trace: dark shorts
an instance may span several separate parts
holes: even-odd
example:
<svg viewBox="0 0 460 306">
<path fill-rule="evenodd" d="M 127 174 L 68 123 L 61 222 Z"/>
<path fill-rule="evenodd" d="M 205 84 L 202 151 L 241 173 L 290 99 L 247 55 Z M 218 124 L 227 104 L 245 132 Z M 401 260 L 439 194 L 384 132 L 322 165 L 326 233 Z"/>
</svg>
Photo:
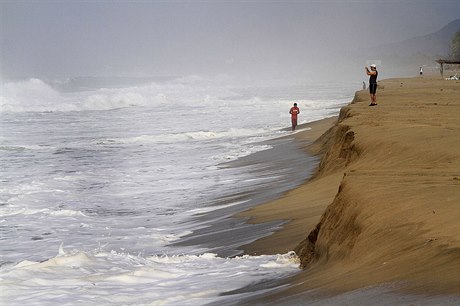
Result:
<svg viewBox="0 0 460 306">
<path fill-rule="evenodd" d="M 375 94 L 377 89 L 377 83 L 372 83 L 370 84 L 369 85 L 369 90 L 370 94 Z"/>
</svg>

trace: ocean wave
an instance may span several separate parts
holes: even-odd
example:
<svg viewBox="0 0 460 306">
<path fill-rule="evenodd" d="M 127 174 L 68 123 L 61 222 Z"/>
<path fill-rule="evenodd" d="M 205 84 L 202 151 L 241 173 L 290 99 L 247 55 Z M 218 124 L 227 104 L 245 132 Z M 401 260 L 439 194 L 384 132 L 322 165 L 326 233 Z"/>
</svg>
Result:
<svg viewBox="0 0 460 306">
<path fill-rule="evenodd" d="M 106 296 L 105 301 L 110 304 L 147 304 L 155 303 L 169 305 L 189 303 L 200 305 L 233 297 L 221 296 L 221 293 L 239 289 L 261 279 L 271 279 L 286 276 L 299 271 L 297 257 L 294 252 L 279 255 L 243 256 L 231 258 L 223 258 L 214 253 L 204 253 L 197 255 L 156 255 L 147 257 L 99 249 L 89 252 L 74 250 L 66 250 L 62 243 L 55 257 L 39 262 L 24 260 L 15 264 L 10 263 L 0 267 L 0 276 L 2 280 L 2 297 L 13 303 L 32 304 L 54 304 L 57 299 L 64 304 L 91 303 L 102 294 Z M 208 282 L 211 274 L 213 281 Z M 110 294 L 117 291 L 116 295 Z"/>
<path fill-rule="evenodd" d="M 58 217 L 69 217 L 80 216 L 87 217 L 83 212 L 79 211 L 64 209 L 59 209 L 55 210 L 47 208 L 40 209 L 36 209 L 24 207 L 10 206 L 5 206 L 0 208 L 0 217 L 4 217 L 18 215 L 29 215 L 42 214 L 47 216 Z"/>
<path fill-rule="evenodd" d="M 106 110 L 136 106 L 156 105 L 160 103 L 164 103 L 168 100 L 165 95 L 157 91 L 155 85 L 139 87 L 100 89 L 85 92 L 63 93 L 56 90 L 50 85 L 39 79 L 32 78 L 28 80 L 17 82 L 7 82 L 2 85 L 2 92 L 0 98 L 0 108 L 2 112 L 61 112 L 95 110 Z"/>
<path fill-rule="evenodd" d="M 182 78 L 172 81 L 160 83 L 152 82 L 143 85 L 111 88 L 96 88 L 86 91 L 62 92 L 46 82 L 36 78 L 21 81 L 3 82 L 0 98 L 0 112 L 66 112 L 73 111 L 106 110 L 139 106 L 151 107 L 167 103 L 203 103 L 207 104 L 221 97 L 233 95 L 228 87 L 223 85 L 218 85 L 205 79 L 192 77 L 188 78 Z M 52 81 L 54 85 L 60 82 Z"/>
<path fill-rule="evenodd" d="M 152 82 L 135 85 L 128 85 L 124 87 L 97 87 L 74 91 L 59 91 L 57 84 L 71 82 L 68 80 L 47 82 L 36 78 L 20 81 L 3 82 L 0 97 L 0 112 L 59 112 L 105 110 L 135 107 L 153 107 L 161 105 L 186 105 L 191 104 L 206 107 L 219 105 L 224 111 L 226 107 L 241 107 L 262 109 L 266 107 L 273 107 L 274 103 L 284 109 L 289 107 L 293 101 L 284 97 L 269 97 L 262 94 L 270 88 L 261 89 L 247 85 L 235 85 L 230 79 L 209 79 L 193 76 L 173 79 L 165 82 Z M 329 107 L 335 107 L 349 101 L 349 97 L 331 100 L 319 94 L 315 99 L 307 99 L 298 97 L 294 99 L 304 109 L 319 110 Z M 97 85 L 97 77 L 93 80 Z M 283 113 L 285 117 L 289 116 Z"/>
<path fill-rule="evenodd" d="M 0 147 L 0 151 L 10 151 L 14 152 L 31 151 L 46 151 L 50 150 L 55 149 L 54 147 L 47 145 L 1 145 Z"/>
<path fill-rule="evenodd" d="M 270 145 L 245 145 L 243 146 L 239 146 L 235 147 L 228 151 L 224 153 L 212 156 L 211 158 L 216 161 L 219 162 L 227 162 L 231 161 L 236 160 L 243 157 L 248 156 L 257 152 L 268 150 L 274 147 Z"/>
<path fill-rule="evenodd" d="M 76 110 L 75 106 L 66 102 L 57 91 L 40 79 L 32 78 L 28 80 L 17 82 L 7 82 L 2 85 L 2 89 L 0 97 L 0 110 L 3 112 L 21 112 L 38 111 L 43 112 L 54 111 L 58 108 L 67 111 Z"/>
<path fill-rule="evenodd" d="M 236 138 L 252 136 L 260 134 L 267 133 L 267 129 L 258 129 L 232 128 L 225 131 L 200 131 L 177 133 L 172 133 L 153 135 L 141 135 L 133 137 L 121 138 L 110 138 L 93 140 L 97 145 L 108 145 L 123 144 L 138 143 L 142 144 L 147 143 L 174 143 L 179 142 L 209 140 L 227 138 Z"/>
</svg>

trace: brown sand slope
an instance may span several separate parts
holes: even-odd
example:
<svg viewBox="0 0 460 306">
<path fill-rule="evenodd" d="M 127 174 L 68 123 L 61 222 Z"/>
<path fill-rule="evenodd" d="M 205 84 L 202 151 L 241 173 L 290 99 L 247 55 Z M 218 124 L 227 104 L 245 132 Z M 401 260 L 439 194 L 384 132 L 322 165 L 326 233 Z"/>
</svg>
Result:
<svg viewBox="0 0 460 306">
<path fill-rule="evenodd" d="M 277 253 L 295 249 L 306 269 L 292 281 L 296 284 L 283 294 L 293 294 L 315 288 L 322 288 L 330 292 L 339 292 L 387 282 L 400 282 L 401 287 L 418 292 L 460 294 L 460 82 L 438 79 L 415 78 L 386 80 L 379 83 L 378 106 L 368 108 L 369 98 L 367 92 L 358 92 L 353 102 L 342 110 L 336 125 L 318 139 L 310 149 L 323 154 L 318 171 L 312 180 L 287 194 L 282 198 L 244 213 L 258 223 L 276 219 L 293 220 L 280 231 L 245 247 L 247 253 Z"/>
</svg>

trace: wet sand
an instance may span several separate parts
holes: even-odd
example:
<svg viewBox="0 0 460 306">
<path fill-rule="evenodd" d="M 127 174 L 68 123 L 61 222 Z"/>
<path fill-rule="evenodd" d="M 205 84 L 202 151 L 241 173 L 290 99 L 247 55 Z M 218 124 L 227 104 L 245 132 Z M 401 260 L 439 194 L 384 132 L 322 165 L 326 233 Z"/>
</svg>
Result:
<svg viewBox="0 0 460 306">
<path fill-rule="evenodd" d="M 250 218 L 250 222 L 262 223 L 280 220 L 287 222 L 277 232 L 242 247 L 249 254 L 275 254 L 295 250 L 300 257 L 304 271 L 288 281 L 289 286 L 278 293 L 265 296 L 259 303 L 269 302 L 286 305 L 294 301 L 299 304 L 314 304 L 314 297 L 320 298 L 318 305 L 337 296 L 334 304 L 365 304 L 373 299 L 383 306 L 386 301 L 399 304 L 409 297 L 417 297 L 409 300 L 422 304 L 427 301 L 449 305 L 460 303 L 460 82 L 433 78 L 388 79 L 380 82 L 377 97 L 378 106 L 369 107 L 369 97 L 366 91 L 358 91 L 353 102 L 342 109 L 339 118 L 317 123 L 311 130 L 295 134 L 297 140 L 305 144 L 304 149 L 321 157 L 321 162 L 312 179 L 296 188 L 285 193 L 278 199 L 245 211 L 238 216 Z"/>
</svg>

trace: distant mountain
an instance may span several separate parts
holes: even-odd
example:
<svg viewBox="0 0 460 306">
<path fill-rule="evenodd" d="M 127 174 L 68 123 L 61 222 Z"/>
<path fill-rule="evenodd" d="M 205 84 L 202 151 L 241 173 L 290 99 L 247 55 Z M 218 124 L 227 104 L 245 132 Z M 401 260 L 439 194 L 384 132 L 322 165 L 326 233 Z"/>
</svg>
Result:
<svg viewBox="0 0 460 306">
<path fill-rule="evenodd" d="M 374 59 L 380 67 L 380 71 L 383 78 L 404 76 L 410 76 L 417 75 L 419 71 L 419 67 L 425 67 L 429 71 L 435 71 L 437 66 L 436 59 L 443 58 L 447 58 L 451 52 L 451 43 L 455 33 L 460 30 L 460 18 L 449 23 L 441 29 L 433 33 L 408 39 L 403 41 L 367 48 L 360 49 L 354 54 L 349 55 L 349 60 L 354 61 L 355 65 L 358 65 L 369 59 Z"/>
<path fill-rule="evenodd" d="M 424 67 L 426 74 L 431 73 L 433 74 L 438 73 L 438 65 L 435 60 L 442 58 L 447 58 L 451 52 L 451 44 L 455 33 L 460 30 L 460 18 L 449 23 L 438 31 L 426 35 L 422 35 L 398 42 L 385 44 L 377 46 L 351 48 L 350 50 L 339 50 L 334 59 L 334 69 L 338 75 L 343 75 L 352 79 L 367 78 L 363 73 L 363 67 L 373 63 L 377 64 L 379 71 L 379 77 L 383 78 L 410 76 L 419 75 L 419 67 Z"/>
<path fill-rule="evenodd" d="M 397 55 L 402 57 L 417 54 L 424 55 L 430 57 L 445 57 L 449 55 L 451 50 L 450 51 L 451 42 L 455 33 L 460 30 L 460 19 L 451 22 L 438 31 L 427 35 L 416 37 L 406 40 L 400 42 L 392 43 L 380 46 L 375 50 L 376 55 L 382 56 Z"/>
</svg>

